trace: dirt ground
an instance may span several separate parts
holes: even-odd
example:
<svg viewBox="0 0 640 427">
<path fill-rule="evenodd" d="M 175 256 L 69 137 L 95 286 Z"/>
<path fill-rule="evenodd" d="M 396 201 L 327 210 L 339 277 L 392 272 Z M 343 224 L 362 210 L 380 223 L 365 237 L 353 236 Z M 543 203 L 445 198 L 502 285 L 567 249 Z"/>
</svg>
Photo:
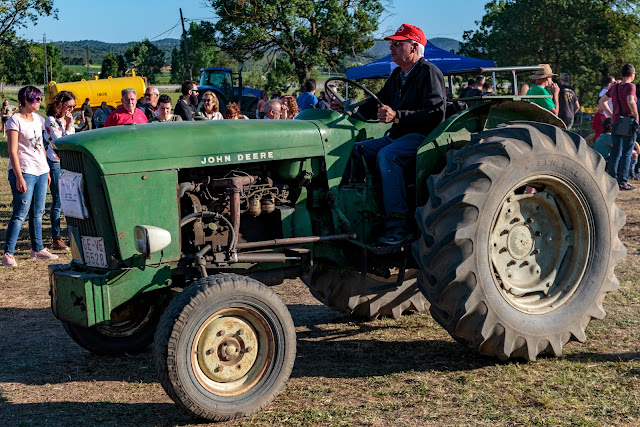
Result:
<svg viewBox="0 0 640 427">
<path fill-rule="evenodd" d="M 406 316 L 398 320 L 387 319 L 357 323 L 318 303 L 301 282 L 291 280 L 274 288 L 286 302 L 292 314 L 298 334 L 297 359 L 290 381 L 277 399 L 263 411 L 254 416 L 219 425 L 492 425 L 638 425 L 640 421 L 640 297 L 636 281 L 639 271 L 640 191 L 621 193 L 617 200 L 627 215 L 627 224 L 620 234 L 629 252 L 616 271 L 622 287 L 606 299 L 607 319 L 590 323 L 587 344 L 568 343 L 564 357 L 522 364 L 516 362 L 502 363 L 477 355 L 455 342 L 425 313 Z M 19 269 L 0 269 L 0 424 L 5 425 L 125 425 L 152 426 L 199 424 L 198 420 L 181 413 L 157 382 L 150 352 L 132 356 L 110 357 L 93 355 L 73 343 L 49 309 L 47 263 L 27 260 L 26 233 L 24 229 L 17 256 Z M 0 223 L 7 224 L 3 214 Z"/>
</svg>

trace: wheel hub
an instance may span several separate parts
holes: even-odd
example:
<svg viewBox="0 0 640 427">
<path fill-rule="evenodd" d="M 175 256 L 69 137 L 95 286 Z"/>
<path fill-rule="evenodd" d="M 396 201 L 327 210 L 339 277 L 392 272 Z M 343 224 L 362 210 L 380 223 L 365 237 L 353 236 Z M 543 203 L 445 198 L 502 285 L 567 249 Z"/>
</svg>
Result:
<svg viewBox="0 0 640 427">
<path fill-rule="evenodd" d="M 507 242 L 507 248 L 511 256 L 515 259 L 521 260 L 528 256 L 532 252 L 534 245 L 533 233 L 529 226 L 525 225 L 517 225 L 509 231 Z"/>
<path fill-rule="evenodd" d="M 235 316 L 223 316 L 215 319 L 205 328 L 198 341 L 197 352 L 198 363 L 203 373 L 211 380 L 222 383 L 232 382 L 240 379 L 248 373 L 253 366 L 258 356 L 258 336 L 249 322 L 245 319 Z"/>
<path fill-rule="evenodd" d="M 516 297 L 529 296 L 537 293 L 548 294 L 552 289 L 561 265 L 572 243 L 572 234 L 565 224 L 564 219 L 552 195 L 546 191 L 533 194 L 514 195 L 507 197 L 500 211 L 491 235 L 491 259 L 500 286 L 509 294 Z M 531 308 L 524 304 L 526 308 Z"/>
</svg>

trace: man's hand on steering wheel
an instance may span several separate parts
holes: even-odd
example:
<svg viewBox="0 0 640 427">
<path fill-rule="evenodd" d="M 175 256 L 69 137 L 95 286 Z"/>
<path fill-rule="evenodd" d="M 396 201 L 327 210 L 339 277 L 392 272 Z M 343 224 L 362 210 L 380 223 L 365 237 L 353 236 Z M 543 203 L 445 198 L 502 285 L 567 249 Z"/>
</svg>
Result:
<svg viewBox="0 0 640 427">
<path fill-rule="evenodd" d="M 391 123 L 394 119 L 396 116 L 396 111 L 394 110 L 390 107 L 386 105 L 382 104 L 383 105 L 380 105 L 377 113 L 377 117 L 381 122 L 386 123 Z"/>
</svg>

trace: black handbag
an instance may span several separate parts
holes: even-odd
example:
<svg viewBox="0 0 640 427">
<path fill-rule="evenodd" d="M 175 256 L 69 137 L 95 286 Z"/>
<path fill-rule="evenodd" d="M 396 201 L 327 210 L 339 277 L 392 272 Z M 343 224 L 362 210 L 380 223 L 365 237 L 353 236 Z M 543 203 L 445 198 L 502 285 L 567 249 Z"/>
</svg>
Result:
<svg viewBox="0 0 640 427">
<path fill-rule="evenodd" d="M 619 136 L 635 136 L 637 132 L 638 128 L 638 123 L 634 116 L 620 116 L 617 123 L 612 124 L 612 133 Z"/>
<path fill-rule="evenodd" d="M 638 130 L 638 123 L 634 116 L 619 116 L 617 123 L 612 124 L 612 133 L 619 136 L 635 136 Z M 619 111 L 622 111 L 618 92 L 619 88 L 619 83 L 616 87 L 616 94 L 617 102 L 619 107 Z"/>
</svg>

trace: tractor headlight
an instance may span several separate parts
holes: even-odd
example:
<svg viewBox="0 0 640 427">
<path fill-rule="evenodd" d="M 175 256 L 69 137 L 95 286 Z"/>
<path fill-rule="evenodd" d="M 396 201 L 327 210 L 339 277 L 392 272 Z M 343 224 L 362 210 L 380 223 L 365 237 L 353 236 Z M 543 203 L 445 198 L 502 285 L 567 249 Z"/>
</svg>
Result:
<svg viewBox="0 0 640 427">
<path fill-rule="evenodd" d="M 134 235 L 136 250 L 148 257 L 152 254 L 160 251 L 166 247 L 171 243 L 171 235 L 169 231 L 158 227 L 146 225 L 137 225 L 134 229 Z"/>
</svg>

